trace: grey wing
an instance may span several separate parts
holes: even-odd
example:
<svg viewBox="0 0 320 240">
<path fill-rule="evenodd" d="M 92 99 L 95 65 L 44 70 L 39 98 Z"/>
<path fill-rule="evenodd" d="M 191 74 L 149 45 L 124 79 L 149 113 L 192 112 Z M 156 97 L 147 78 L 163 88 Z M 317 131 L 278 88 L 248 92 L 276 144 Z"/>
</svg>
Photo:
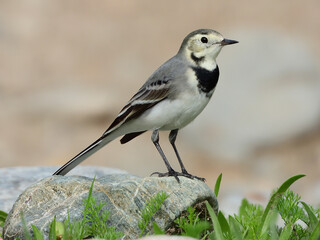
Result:
<svg viewBox="0 0 320 240">
<path fill-rule="evenodd" d="M 180 61 L 177 61 L 176 58 L 172 58 L 165 63 L 153 73 L 143 86 L 139 90 L 122 109 L 116 118 L 105 132 L 104 135 L 108 134 L 119 127 L 124 123 L 132 119 L 138 118 L 142 114 L 147 110 L 170 96 L 175 90 L 175 85 L 178 80 L 177 76 L 181 76 L 180 72 L 183 66 Z"/>
<path fill-rule="evenodd" d="M 138 117 L 148 109 L 152 107 L 167 98 L 170 91 L 170 86 L 171 84 L 169 80 L 159 80 L 152 82 L 147 85 L 145 84 L 130 100 L 123 108 L 104 134 L 104 135 L 109 133 L 121 126 L 124 123 L 130 120 Z"/>
</svg>

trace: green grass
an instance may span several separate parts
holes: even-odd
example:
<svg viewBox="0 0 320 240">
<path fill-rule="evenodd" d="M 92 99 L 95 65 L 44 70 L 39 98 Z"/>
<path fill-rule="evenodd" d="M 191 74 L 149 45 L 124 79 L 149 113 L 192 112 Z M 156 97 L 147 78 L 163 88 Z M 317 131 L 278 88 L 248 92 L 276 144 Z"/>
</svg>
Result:
<svg viewBox="0 0 320 240">
<path fill-rule="evenodd" d="M 215 239 L 219 240 L 226 239 L 235 239 L 239 240 L 244 239 L 253 240 L 264 239 L 269 240 L 278 239 L 282 240 L 309 239 L 320 239 L 320 223 L 319 209 L 315 209 L 309 205 L 301 201 L 301 197 L 297 194 L 293 193 L 289 188 L 293 183 L 305 175 L 297 175 L 287 180 L 272 194 L 266 207 L 264 208 L 260 205 L 250 203 L 245 199 L 243 200 L 238 213 L 233 216 L 230 216 L 226 219 L 221 211 L 217 217 L 210 206 L 207 202 L 207 206 L 214 228 L 214 230 L 208 239 Z M 283 223 L 282 227 L 278 226 L 279 217 Z"/>
<path fill-rule="evenodd" d="M 200 218 L 200 213 L 196 213 L 196 212 L 195 208 L 191 207 L 190 206 L 187 210 L 187 214 L 186 215 L 176 219 L 174 222 L 176 224 L 176 228 L 180 230 L 179 235 L 185 236 L 189 236 L 191 237 L 200 239 L 202 236 L 206 235 L 211 228 L 211 224 L 207 221 Z"/>
<path fill-rule="evenodd" d="M 253 204 L 244 199 L 242 202 L 238 213 L 227 217 L 220 210 L 217 215 L 208 202 L 192 207 L 190 206 L 187 211 L 174 221 L 173 225 L 167 233 L 193 237 L 199 239 L 226 240 L 279 240 L 297 240 L 306 239 L 313 240 L 320 239 L 320 209 L 313 207 L 302 201 L 300 196 L 288 189 L 293 183 L 305 175 L 297 175 L 287 180 L 277 189 L 273 191 L 266 207 L 257 204 Z M 96 198 L 92 196 L 93 180 L 87 199 L 83 202 L 84 208 L 83 217 L 81 221 L 71 221 L 69 217 L 65 222 L 59 222 L 54 218 L 50 225 L 49 232 L 49 240 L 62 239 L 66 240 L 81 239 L 91 237 L 107 239 L 116 239 L 121 237 L 124 233 L 118 232 L 114 227 L 105 225 L 109 215 L 109 211 L 102 211 L 104 203 L 97 203 Z M 140 236 L 145 235 L 146 229 L 152 227 L 154 234 L 165 234 L 165 230 L 160 228 L 153 219 L 154 215 L 160 210 L 164 202 L 169 196 L 167 193 L 161 192 L 156 194 L 147 201 L 144 208 L 141 212 L 141 218 L 138 224 L 140 231 Z M 33 239 L 40 240 L 44 239 L 43 233 L 38 230 L 36 226 L 31 226 L 35 236 L 32 238 L 23 219 L 25 234 L 25 239 Z M 216 182 L 214 189 L 216 195 L 218 196 L 222 177 L 221 173 Z M 3 226 L 7 214 L 0 210 L 0 226 Z"/>
<path fill-rule="evenodd" d="M 266 207 L 256 204 L 249 203 L 245 198 L 242 202 L 238 213 L 227 217 L 220 210 L 217 215 L 207 201 L 206 204 L 207 216 L 200 218 L 193 208 L 188 208 L 187 213 L 180 218 L 175 220 L 176 227 L 175 232 L 181 235 L 193 237 L 199 239 L 226 240 L 277 240 L 320 239 L 320 209 L 316 209 L 302 201 L 300 196 L 291 191 L 289 188 L 293 183 L 305 175 L 297 175 L 287 180 L 277 189 L 273 192 Z M 218 196 L 222 175 L 220 175 L 216 181 L 215 192 Z M 279 222 L 282 223 L 279 227 Z"/>
<path fill-rule="evenodd" d="M 0 210 L 0 228 L 1 230 L 4 226 L 4 224 L 8 214 L 5 212 Z M 2 237 L 2 231 L 0 231 L 0 237 Z"/>
<path fill-rule="evenodd" d="M 156 196 L 155 196 L 151 198 L 147 201 L 145 206 L 143 210 L 142 208 L 141 215 L 141 219 L 138 223 L 138 226 L 140 229 L 141 230 L 140 237 L 142 237 L 145 231 L 145 230 L 150 223 L 155 213 L 160 209 L 163 204 L 163 203 L 169 196 L 168 194 L 164 192 L 159 192 L 161 193 L 157 193 Z M 156 229 L 159 230 L 159 228 L 156 224 Z M 153 226 L 155 226 L 156 223 L 153 222 Z"/>
</svg>

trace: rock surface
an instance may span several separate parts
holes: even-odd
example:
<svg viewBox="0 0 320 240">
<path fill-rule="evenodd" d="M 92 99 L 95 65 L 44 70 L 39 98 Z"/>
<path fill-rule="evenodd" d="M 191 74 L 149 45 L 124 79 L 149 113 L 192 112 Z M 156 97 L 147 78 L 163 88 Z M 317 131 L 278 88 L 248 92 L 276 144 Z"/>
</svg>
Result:
<svg viewBox="0 0 320 240">
<path fill-rule="evenodd" d="M 20 167 L 4 168 L 0 168 L 0 189 L 1 193 L 0 198 L 0 210 L 7 212 L 11 210 L 14 203 L 20 194 L 28 187 L 32 184 L 42 179 L 50 176 L 59 168 L 58 166 L 46 167 L 42 167 Z M 128 172 L 118 169 L 104 167 L 84 166 L 78 166 L 68 175 L 79 175 L 88 177 L 92 177 L 96 176 L 98 178 L 104 176 L 108 174 L 123 174 Z"/>
<path fill-rule="evenodd" d="M 110 210 L 110 215 L 108 220 L 108 224 L 115 226 L 117 230 L 124 233 L 126 239 L 136 239 L 140 232 L 138 225 L 140 218 L 140 212 L 144 208 L 146 201 L 159 192 L 163 191 L 170 195 L 164 203 L 160 211 L 155 214 L 154 219 L 162 229 L 167 229 L 178 216 L 190 206 L 208 200 L 215 210 L 218 211 L 218 204 L 215 195 L 206 184 L 200 181 L 180 177 L 180 184 L 173 178 L 160 178 L 156 177 L 142 178 L 126 174 L 113 174 L 96 179 L 94 186 L 93 195 L 97 198 L 97 202 L 107 203 L 104 208 Z M 83 200 L 87 198 L 89 189 L 92 182 L 92 178 L 76 176 L 51 176 L 40 181 L 32 185 L 21 194 L 9 214 L 5 224 L 3 234 L 6 240 L 13 239 L 22 236 L 22 232 L 20 213 L 22 211 L 28 226 L 35 225 L 47 235 L 48 233 L 48 224 L 52 221 L 54 216 L 56 216 L 57 221 L 64 221 L 68 217 L 68 212 L 72 220 L 78 220 L 82 219 L 81 213 L 84 207 L 82 204 Z"/>
</svg>

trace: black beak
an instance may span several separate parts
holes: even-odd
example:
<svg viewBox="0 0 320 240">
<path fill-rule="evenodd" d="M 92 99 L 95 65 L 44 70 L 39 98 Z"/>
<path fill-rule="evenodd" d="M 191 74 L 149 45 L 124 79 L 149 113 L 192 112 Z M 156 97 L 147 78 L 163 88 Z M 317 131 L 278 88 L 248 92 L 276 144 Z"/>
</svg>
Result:
<svg viewBox="0 0 320 240">
<path fill-rule="evenodd" d="M 227 39 L 223 39 L 220 44 L 221 44 L 221 46 L 229 45 L 238 43 L 238 41 Z"/>
</svg>

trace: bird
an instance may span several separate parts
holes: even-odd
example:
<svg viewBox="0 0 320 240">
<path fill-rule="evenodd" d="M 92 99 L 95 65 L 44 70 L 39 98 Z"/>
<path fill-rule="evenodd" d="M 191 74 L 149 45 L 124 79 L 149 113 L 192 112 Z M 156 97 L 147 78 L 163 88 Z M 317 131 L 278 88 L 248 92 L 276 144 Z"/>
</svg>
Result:
<svg viewBox="0 0 320 240">
<path fill-rule="evenodd" d="M 186 169 L 181 159 L 175 143 L 177 136 L 179 130 L 183 128 L 195 119 L 207 105 L 213 94 L 217 85 L 219 77 L 219 68 L 216 61 L 217 57 L 224 46 L 238 43 L 238 41 L 224 38 L 219 32 L 211 29 L 198 29 L 188 34 L 184 39 L 176 55 L 171 58 L 159 67 L 147 80 L 122 109 L 106 131 L 94 142 L 78 154 L 56 171 L 53 175 L 64 175 L 90 156 L 115 139 L 122 136 L 120 140 L 121 144 L 125 144 L 136 137 L 148 131 L 152 131 L 151 139 L 162 158 L 168 171 L 164 173 L 158 172 L 151 173 L 160 177 L 175 177 L 179 183 L 179 177 L 185 177 L 205 181 L 205 178 L 195 176 L 189 173 Z M 182 172 L 175 171 L 171 166 L 159 143 L 159 131 L 170 131 L 169 136 L 169 141 L 173 148 Z"/>
</svg>

